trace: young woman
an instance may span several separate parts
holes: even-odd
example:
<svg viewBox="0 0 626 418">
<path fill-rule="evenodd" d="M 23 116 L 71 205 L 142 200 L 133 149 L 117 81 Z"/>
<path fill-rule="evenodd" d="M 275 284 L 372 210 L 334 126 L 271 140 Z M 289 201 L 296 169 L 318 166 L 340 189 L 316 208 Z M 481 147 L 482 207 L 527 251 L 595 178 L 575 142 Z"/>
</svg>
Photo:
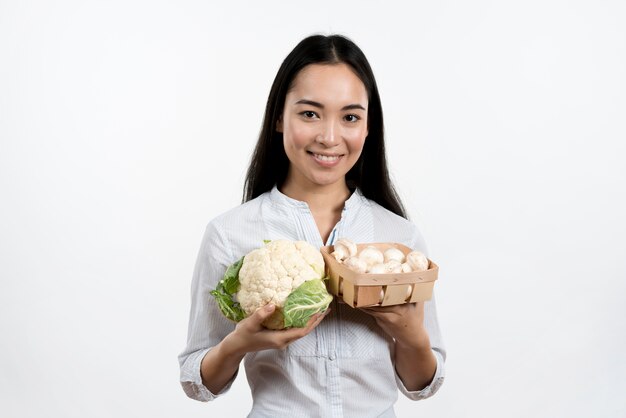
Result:
<svg viewBox="0 0 626 418">
<path fill-rule="evenodd" d="M 263 127 L 247 173 L 243 204 L 212 220 L 206 229 L 194 273 L 192 288 L 192 301 L 187 348 L 180 354 L 181 384 L 189 397 L 203 401 L 212 400 L 228 391 L 243 359 L 253 399 L 251 417 L 393 417 L 398 390 L 413 400 L 423 399 L 435 393 L 443 381 L 445 354 L 438 325 L 434 301 L 356 310 L 336 300 L 325 313 L 313 316 L 306 327 L 277 331 L 265 329 L 260 323 L 274 311 L 274 306 L 267 306 L 236 325 L 223 317 L 209 293 L 221 278 L 227 266 L 268 239 L 304 240 L 318 247 L 332 244 L 337 237 L 346 237 L 356 242 L 398 242 L 425 252 L 425 243 L 416 226 L 407 219 L 402 205 L 390 181 L 385 158 L 382 108 L 373 73 L 362 51 L 346 37 L 315 35 L 302 40 L 286 58 L 279 70 L 268 98 Z"/>
</svg>

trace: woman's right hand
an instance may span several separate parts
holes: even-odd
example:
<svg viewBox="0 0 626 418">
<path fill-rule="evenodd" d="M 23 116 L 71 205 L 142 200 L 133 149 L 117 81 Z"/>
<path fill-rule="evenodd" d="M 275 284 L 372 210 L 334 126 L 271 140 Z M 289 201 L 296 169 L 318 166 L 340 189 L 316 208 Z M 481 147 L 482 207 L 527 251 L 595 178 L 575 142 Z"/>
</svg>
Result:
<svg viewBox="0 0 626 418">
<path fill-rule="evenodd" d="M 223 342 L 233 354 L 242 356 L 249 352 L 254 352 L 267 349 L 284 349 L 291 343 L 309 334 L 321 321 L 330 310 L 329 308 L 324 312 L 313 315 L 304 328 L 293 328 L 282 330 L 272 330 L 265 328 L 262 324 L 265 319 L 271 316 L 275 309 L 275 305 L 269 304 L 259 309 L 253 314 L 237 323 L 235 330 L 225 338 Z"/>
<path fill-rule="evenodd" d="M 229 334 L 216 346 L 207 352 L 201 362 L 201 378 L 204 385 L 214 394 L 220 393 L 239 368 L 240 363 L 246 353 L 269 349 L 283 349 L 296 340 L 310 333 L 321 321 L 330 310 L 312 316 L 304 328 L 294 328 L 283 330 L 269 330 L 262 325 L 263 321 L 275 311 L 275 305 L 267 305 L 248 317 L 237 323 L 235 329 Z"/>
</svg>

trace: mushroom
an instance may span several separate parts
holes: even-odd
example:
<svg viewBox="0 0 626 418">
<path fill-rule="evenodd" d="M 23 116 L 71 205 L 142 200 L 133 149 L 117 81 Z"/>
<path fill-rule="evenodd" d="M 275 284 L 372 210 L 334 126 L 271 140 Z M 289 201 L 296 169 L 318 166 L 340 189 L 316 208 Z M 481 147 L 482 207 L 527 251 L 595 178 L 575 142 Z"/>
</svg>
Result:
<svg viewBox="0 0 626 418">
<path fill-rule="evenodd" d="M 384 263 L 384 257 L 382 252 L 373 246 L 366 246 L 357 256 L 367 263 L 370 267 L 376 264 L 380 264 Z"/>
<path fill-rule="evenodd" d="M 425 255 L 421 251 L 414 250 L 409 253 L 406 258 L 407 262 L 411 267 L 413 271 L 423 271 L 428 270 L 429 262 Z"/>
<path fill-rule="evenodd" d="M 358 251 L 356 243 L 346 238 L 341 238 L 336 241 L 335 246 L 339 245 L 344 247 L 348 250 L 349 256 L 356 256 Z"/>
<path fill-rule="evenodd" d="M 394 260 L 399 261 L 397 262 L 402 263 L 405 261 L 405 257 L 403 252 L 397 248 L 393 247 L 391 247 L 384 251 L 383 256 L 384 254 L 384 261 L 387 262 Z"/>
<path fill-rule="evenodd" d="M 366 273 L 373 274 L 389 274 L 402 273 L 402 267 L 401 263 L 396 260 L 392 260 L 386 263 L 379 263 L 375 264 L 368 269 Z"/>
<path fill-rule="evenodd" d="M 356 256 L 350 256 L 344 260 L 343 264 L 350 269 L 358 273 L 365 273 L 367 270 L 367 265 L 365 261 Z"/>
<path fill-rule="evenodd" d="M 343 262 L 348 256 L 349 258 L 349 251 L 345 246 L 341 245 L 334 245 L 334 251 L 330 254 L 339 262 Z"/>
<path fill-rule="evenodd" d="M 407 291 L 405 301 L 408 301 L 411 297 L 413 289 L 413 285 L 411 284 L 410 283 L 407 287 Z"/>
<path fill-rule="evenodd" d="M 355 243 L 350 240 L 346 238 L 340 238 L 335 242 L 334 247 L 334 251 L 331 253 L 337 261 L 342 262 L 347 258 L 351 256 L 355 256 L 357 253 L 357 247 Z"/>
<path fill-rule="evenodd" d="M 387 261 L 385 264 L 386 270 L 387 268 L 387 273 L 402 273 L 402 265 L 400 261 L 394 259 Z"/>
<path fill-rule="evenodd" d="M 372 274 L 384 274 L 388 273 L 387 266 L 382 263 L 378 263 L 373 265 L 367 270 L 367 273 Z"/>
</svg>

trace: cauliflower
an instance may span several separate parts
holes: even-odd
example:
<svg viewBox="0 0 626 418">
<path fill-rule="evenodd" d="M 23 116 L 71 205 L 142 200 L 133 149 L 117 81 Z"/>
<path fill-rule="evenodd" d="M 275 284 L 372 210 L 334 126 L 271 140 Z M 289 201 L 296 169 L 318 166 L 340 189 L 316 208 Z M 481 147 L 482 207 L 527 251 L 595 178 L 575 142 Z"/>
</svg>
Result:
<svg viewBox="0 0 626 418">
<path fill-rule="evenodd" d="M 304 241 L 275 240 L 267 242 L 263 247 L 253 250 L 229 267 L 215 290 L 211 291 L 224 315 L 235 323 L 252 314 L 258 309 L 272 302 L 276 307 L 274 313 L 262 324 L 269 329 L 280 329 L 294 327 L 304 327 L 312 315 L 327 309 L 332 297 L 327 291 L 324 283 L 325 275 L 325 265 L 322 255 L 316 248 Z"/>
</svg>

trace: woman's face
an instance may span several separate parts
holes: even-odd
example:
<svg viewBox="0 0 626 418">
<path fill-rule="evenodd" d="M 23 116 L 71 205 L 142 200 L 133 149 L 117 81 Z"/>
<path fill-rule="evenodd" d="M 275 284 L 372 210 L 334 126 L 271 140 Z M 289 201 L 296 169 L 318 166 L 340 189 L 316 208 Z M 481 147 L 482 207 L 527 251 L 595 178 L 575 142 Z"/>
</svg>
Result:
<svg viewBox="0 0 626 418">
<path fill-rule="evenodd" d="M 345 187 L 345 176 L 359 158 L 368 132 L 367 110 L 368 106 L 368 98 L 365 86 L 348 65 L 344 64 L 325 65 L 313 64 L 302 69 L 296 77 L 286 97 L 282 116 L 277 125 L 277 131 L 282 132 L 285 151 L 290 162 L 286 183 L 293 182 L 303 187 L 338 185 Z"/>
</svg>

